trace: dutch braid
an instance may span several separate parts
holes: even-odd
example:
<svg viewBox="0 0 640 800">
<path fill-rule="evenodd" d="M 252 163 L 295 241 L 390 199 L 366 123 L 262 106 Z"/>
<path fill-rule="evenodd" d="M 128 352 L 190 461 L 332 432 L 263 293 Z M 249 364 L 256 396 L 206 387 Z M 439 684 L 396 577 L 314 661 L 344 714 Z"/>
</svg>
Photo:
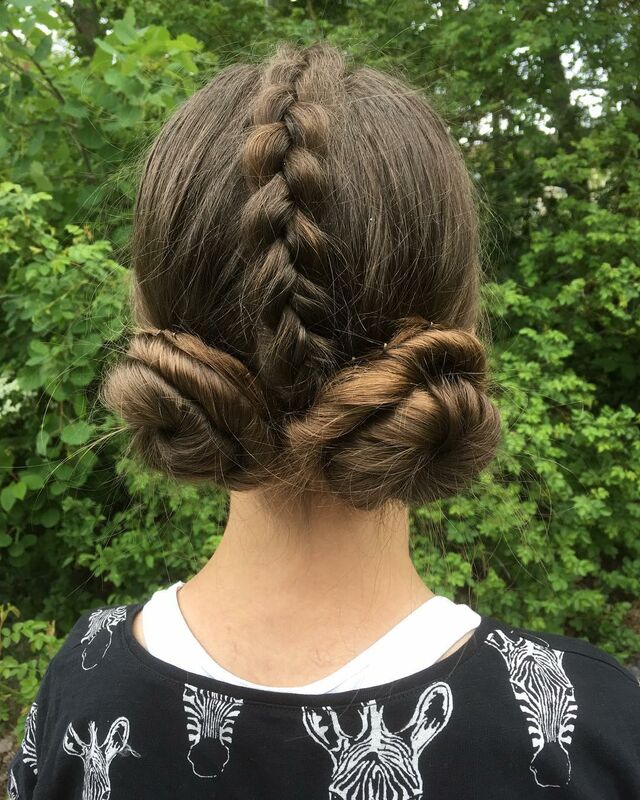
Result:
<svg viewBox="0 0 640 800">
<path fill-rule="evenodd" d="M 260 306 L 264 330 L 257 355 L 260 374 L 265 384 L 282 393 L 288 408 L 299 408 L 337 367 L 338 356 L 333 336 L 336 320 L 335 298 L 326 286 L 330 273 L 327 264 L 331 241 L 317 223 L 327 189 L 323 161 L 328 148 L 331 120 L 330 111 L 342 77 L 343 61 L 336 51 L 319 46 L 302 49 L 286 44 L 281 46 L 265 70 L 262 85 L 255 98 L 251 112 L 252 127 L 242 151 L 242 164 L 252 193 L 241 214 L 241 232 L 253 260 L 249 300 Z"/>
</svg>

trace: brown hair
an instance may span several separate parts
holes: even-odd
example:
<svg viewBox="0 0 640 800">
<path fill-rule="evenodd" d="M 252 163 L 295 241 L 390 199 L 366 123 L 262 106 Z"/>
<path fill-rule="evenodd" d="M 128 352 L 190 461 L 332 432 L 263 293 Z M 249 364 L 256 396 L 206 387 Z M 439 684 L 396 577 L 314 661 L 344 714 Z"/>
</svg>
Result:
<svg viewBox="0 0 640 800">
<path fill-rule="evenodd" d="M 423 95 L 396 77 L 365 66 L 353 67 L 343 52 L 323 42 L 304 48 L 282 42 L 263 64 L 232 64 L 188 100 L 164 126 L 148 157 L 137 198 L 132 246 L 138 326 L 125 360 L 110 371 L 103 389 L 104 402 L 134 429 L 133 445 L 148 465 L 179 479 L 212 481 L 231 490 L 286 485 L 297 492 L 321 487 L 359 508 L 376 508 L 390 500 L 419 503 L 455 494 L 492 460 L 500 440 L 500 417 L 489 397 L 485 349 L 479 336 L 481 267 L 476 196 L 457 143 Z"/>
</svg>

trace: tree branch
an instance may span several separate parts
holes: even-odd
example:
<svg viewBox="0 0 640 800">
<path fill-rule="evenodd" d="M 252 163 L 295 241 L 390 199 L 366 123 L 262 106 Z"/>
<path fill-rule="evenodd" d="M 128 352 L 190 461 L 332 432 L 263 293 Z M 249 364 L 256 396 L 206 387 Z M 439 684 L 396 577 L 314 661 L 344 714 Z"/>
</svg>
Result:
<svg viewBox="0 0 640 800">
<path fill-rule="evenodd" d="M 49 91 L 56 100 L 63 106 L 66 104 L 65 98 L 43 68 L 29 51 L 25 44 L 20 39 L 12 30 L 8 29 L 10 35 L 24 51 L 29 60 L 36 68 Z M 95 181 L 91 160 L 88 152 L 84 146 L 78 139 L 72 124 L 64 121 L 63 123 L 73 141 L 80 153 L 90 181 Z M 18 69 L 21 75 L 23 70 Z"/>
</svg>

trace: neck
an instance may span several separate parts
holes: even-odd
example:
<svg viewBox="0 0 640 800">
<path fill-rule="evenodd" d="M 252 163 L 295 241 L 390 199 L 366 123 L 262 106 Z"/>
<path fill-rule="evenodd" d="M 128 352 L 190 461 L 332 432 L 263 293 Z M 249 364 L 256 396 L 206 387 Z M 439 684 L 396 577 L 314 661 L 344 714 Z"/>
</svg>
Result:
<svg viewBox="0 0 640 800">
<path fill-rule="evenodd" d="M 326 495 L 314 497 L 305 508 L 269 501 L 266 492 L 231 492 L 228 520 L 221 543 L 205 566 L 180 592 L 182 609 L 196 609 L 201 619 L 204 613 L 226 621 L 226 629 L 245 636 L 253 633 L 263 641 L 268 638 L 283 645 L 317 638 L 319 633 L 337 641 L 349 638 L 356 649 L 368 641 L 372 641 L 433 596 L 416 571 L 410 558 L 408 512 L 406 507 L 386 509 L 384 513 L 354 510 Z"/>
</svg>

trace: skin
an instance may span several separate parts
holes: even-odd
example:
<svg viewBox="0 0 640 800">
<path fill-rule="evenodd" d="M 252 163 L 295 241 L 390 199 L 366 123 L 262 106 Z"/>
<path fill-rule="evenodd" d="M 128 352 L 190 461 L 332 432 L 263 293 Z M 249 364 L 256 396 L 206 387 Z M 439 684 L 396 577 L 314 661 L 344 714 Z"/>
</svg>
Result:
<svg viewBox="0 0 640 800">
<path fill-rule="evenodd" d="M 205 566 L 178 591 L 178 604 L 193 634 L 215 661 L 233 674 L 251 682 L 279 687 L 305 685 L 328 675 L 351 660 L 434 594 L 419 576 L 410 558 L 408 514 L 406 507 L 388 510 L 382 519 L 379 512 L 360 511 L 348 507 L 328 494 L 314 496 L 306 524 L 302 509 L 265 501 L 266 495 L 255 492 L 231 492 L 228 520 L 222 541 Z M 144 647 L 140 613 L 133 622 L 133 634 Z M 441 658 L 456 651 L 471 637 L 472 631 L 454 644 Z"/>
</svg>

